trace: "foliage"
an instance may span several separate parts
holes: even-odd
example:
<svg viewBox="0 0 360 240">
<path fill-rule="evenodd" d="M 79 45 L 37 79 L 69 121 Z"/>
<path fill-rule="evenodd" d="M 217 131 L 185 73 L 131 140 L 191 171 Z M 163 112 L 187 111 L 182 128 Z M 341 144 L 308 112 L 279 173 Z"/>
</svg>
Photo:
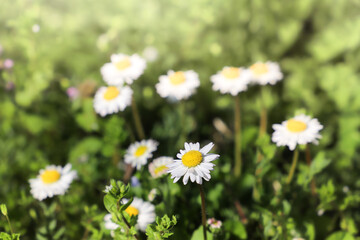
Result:
<svg viewBox="0 0 360 240">
<path fill-rule="evenodd" d="M 99 69 L 113 53 L 141 54 L 150 46 L 158 50 L 158 58 L 153 62 L 148 62 L 146 71 L 132 86 L 146 136 L 157 140 L 160 144 L 155 156 L 176 156 L 183 143 L 179 136 L 186 136 L 187 141 L 206 143 L 213 141 L 216 147 L 212 150 L 220 155 L 210 181 L 204 183 L 207 205 L 207 215 L 223 221 L 223 227 L 217 235 L 207 230 L 208 239 L 289 239 L 297 237 L 308 239 L 359 239 L 360 213 L 356 210 L 360 202 L 358 173 L 360 169 L 360 80 L 360 7 L 358 1 L 302 0 L 270 0 L 190 1 L 121 1 L 3 0 L 0 4 L 0 147 L 0 175 L 3 183 L 0 189 L 0 202 L 7 205 L 5 216 L 11 216 L 12 235 L 8 221 L 2 215 L 0 223 L 0 239 L 44 239 L 111 239 L 111 233 L 104 227 L 103 218 L 108 210 L 117 224 L 126 227 L 116 203 L 126 195 L 139 197 L 146 200 L 150 190 L 156 188 L 161 196 L 155 203 L 158 221 L 149 227 L 145 235 L 131 226 L 125 237 L 137 235 L 142 239 L 150 238 L 189 239 L 202 237 L 200 199 L 197 187 L 193 184 L 172 183 L 168 176 L 157 179 L 152 178 L 146 167 L 134 173 L 141 185 L 131 187 L 112 181 L 113 192 L 106 194 L 102 192 L 109 179 L 123 179 L 126 170 L 123 158 L 126 149 L 136 138 L 131 110 L 103 118 L 95 114 L 92 103 L 95 90 L 104 84 Z M 244 164 L 241 178 L 235 180 L 232 175 L 233 157 L 233 97 L 212 91 L 209 77 L 225 66 L 250 66 L 254 61 L 278 61 L 285 78 L 274 86 L 252 86 L 241 95 L 243 140 L 242 147 Z M 287 185 L 285 180 L 291 164 L 292 153 L 286 148 L 278 148 L 271 141 L 272 125 L 293 116 L 298 111 L 317 117 L 324 127 L 319 145 L 310 145 L 312 164 L 306 164 L 306 148 L 300 148 L 299 163 L 292 183 Z M 70 162 L 79 175 L 65 195 L 39 202 L 31 196 L 28 180 L 37 176 L 39 170 L 50 164 L 63 165 Z M 154 88 L 159 76 L 169 70 L 193 69 L 200 74 L 201 85 L 196 94 L 182 104 L 161 99 Z M 268 118 L 266 134 L 259 135 L 259 123 L 262 104 L 267 108 Z M 79 97 L 69 98 L 66 93 L 69 87 L 77 87 Z M 14 67 L 5 68 L 5 59 L 13 59 Z M 126 220 L 132 223 L 137 219 L 124 214 Z M 312 193 L 312 181 L 316 187 L 316 194 Z M 116 233 L 119 240 L 123 234 L 118 229 Z"/>
</svg>

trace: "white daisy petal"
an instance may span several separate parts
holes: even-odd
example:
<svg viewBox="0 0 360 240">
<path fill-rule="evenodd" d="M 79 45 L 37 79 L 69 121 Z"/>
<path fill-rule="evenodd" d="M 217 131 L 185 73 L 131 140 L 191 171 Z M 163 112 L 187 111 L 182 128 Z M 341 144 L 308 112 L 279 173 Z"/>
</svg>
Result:
<svg viewBox="0 0 360 240">
<path fill-rule="evenodd" d="M 125 154 L 124 159 L 125 163 L 129 164 L 134 167 L 136 167 L 139 171 L 143 165 L 146 165 L 147 161 L 152 157 L 152 153 L 157 150 L 158 142 L 154 140 L 150 139 L 148 140 L 143 140 L 139 142 L 135 142 L 134 144 L 130 145 Z"/>
<path fill-rule="evenodd" d="M 30 179 L 29 181 L 31 189 L 31 193 L 33 197 L 41 201 L 47 198 L 51 198 L 57 195 L 64 195 L 70 186 L 73 180 L 77 177 L 77 173 L 75 170 L 71 170 L 71 164 L 68 164 L 64 167 L 52 165 L 48 166 L 44 169 L 39 171 L 39 175 L 34 179 Z"/>
<path fill-rule="evenodd" d="M 246 91 L 251 80 L 251 76 L 250 71 L 244 68 L 232 67 L 224 67 L 223 69 L 216 74 L 212 76 L 211 77 L 211 81 L 213 84 L 213 90 L 218 91 L 220 91 L 220 93 L 225 94 L 229 93 L 234 96 L 238 94 L 239 92 Z"/>
<path fill-rule="evenodd" d="M 251 79 L 253 83 L 263 85 L 269 84 L 273 85 L 279 81 L 283 79 L 283 75 L 279 66 L 277 63 L 268 61 L 267 63 L 258 62 L 249 67 L 249 68 L 251 75 Z"/>
<path fill-rule="evenodd" d="M 274 133 L 272 135 L 272 141 L 278 146 L 288 146 L 291 151 L 295 150 L 296 146 L 311 143 L 316 143 L 322 136 L 318 133 L 323 127 L 318 121 L 317 119 L 311 119 L 311 117 L 303 114 L 295 116 L 294 118 L 282 122 L 282 124 L 273 124 Z"/>
</svg>

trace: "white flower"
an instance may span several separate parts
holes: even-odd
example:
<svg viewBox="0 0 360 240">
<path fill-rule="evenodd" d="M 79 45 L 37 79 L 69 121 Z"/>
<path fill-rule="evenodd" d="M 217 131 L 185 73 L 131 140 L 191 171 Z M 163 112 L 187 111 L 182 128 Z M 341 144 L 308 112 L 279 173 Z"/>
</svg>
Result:
<svg viewBox="0 0 360 240">
<path fill-rule="evenodd" d="M 149 46 L 145 48 L 143 52 L 143 56 L 148 62 L 152 62 L 156 60 L 158 57 L 158 51 L 155 47 Z"/>
<path fill-rule="evenodd" d="M 123 54 L 111 54 L 111 62 L 104 64 L 101 68 L 101 73 L 105 82 L 110 85 L 121 85 L 125 83 L 132 84 L 134 80 L 138 79 L 143 73 L 146 67 L 146 61 L 138 55 L 136 54 L 131 55 L 131 56 Z"/>
<path fill-rule="evenodd" d="M 158 190 L 155 188 L 151 189 L 151 190 L 148 195 L 148 200 L 152 202 L 153 200 L 154 202 L 155 197 L 159 194 Z"/>
<path fill-rule="evenodd" d="M 40 30 L 40 26 L 38 24 L 34 24 L 32 27 L 32 31 L 35 33 L 38 33 Z"/>
<path fill-rule="evenodd" d="M 234 96 L 236 96 L 239 92 L 246 91 L 249 83 L 250 83 L 251 79 L 251 75 L 248 69 L 235 67 L 224 67 L 223 69 L 216 74 L 212 76 L 211 77 L 211 81 L 213 84 L 212 88 L 216 91 L 218 90 L 223 94 L 229 93 Z"/>
<path fill-rule="evenodd" d="M 179 101 L 180 100 L 189 98 L 195 91 L 197 87 L 199 87 L 200 83 L 198 75 L 195 71 L 191 70 L 187 71 L 180 71 L 174 72 L 173 70 L 169 70 L 167 75 L 163 75 L 159 77 L 159 83 L 156 84 L 156 89 L 159 95 L 164 98 L 174 98 Z"/>
<path fill-rule="evenodd" d="M 200 149 L 200 143 L 190 143 L 184 142 L 185 150 L 180 150 L 180 153 L 176 154 L 178 159 L 173 161 L 173 163 L 168 165 L 169 169 L 168 172 L 172 174 L 171 178 L 174 179 L 174 183 L 177 182 L 183 175 L 183 182 L 185 186 L 190 178 L 191 182 L 197 182 L 198 184 L 202 184 L 202 179 L 208 181 L 211 179 L 210 170 L 213 170 L 214 165 L 216 164 L 210 163 L 220 157 L 218 154 L 208 154 L 214 145 L 213 143 L 209 143 L 209 144 Z"/>
<path fill-rule="evenodd" d="M 39 175 L 34 179 L 30 179 L 29 181 L 31 189 L 31 193 L 33 197 L 41 201 L 47 198 L 51 198 L 56 195 L 64 195 L 67 190 L 72 182 L 77 176 L 76 170 L 71 170 L 71 164 L 68 164 L 64 167 L 52 165 L 48 166 L 44 169 L 40 170 Z"/>
<path fill-rule="evenodd" d="M 222 221 L 218 220 L 215 219 L 215 218 L 211 218 L 207 220 L 207 224 L 212 228 L 216 229 L 220 229 L 222 225 Z"/>
<path fill-rule="evenodd" d="M 112 216 L 109 212 L 109 214 L 106 214 L 104 217 L 104 223 L 105 221 L 104 225 L 106 229 L 111 230 L 115 230 L 120 226 L 112 221 Z"/>
<path fill-rule="evenodd" d="M 273 124 L 273 129 L 275 130 L 272 136 L 272 141 L 276 143 L 277 146 L 288 146 L 290 150 L 294 150 L 298 144 L 304 144 L 311 143 L 318 144 L 318 140 L 322 136 L 318 133 L 323 127 L 316 118 L 313 119 L 309 116 L 302 114 L 289 120 L 281 122 L 283 124 Z"/>
<path fill-rule="evenodd" d="M 252 82 L 255 83 L 263 85 L 269 84 L 273 85 L 277 82 L 283 79 L 283 75 L 279 66 L 278 63 L 267 61 L 266 63 L 258 62 L 249 67 L 250 72 L 252 77 Z"/>
<path fill-rule="evenodd" d="M 105 188 L 104 192 L 107 193 L 109 193 L 113 187 L 111 184 L 110 185 L 106 185 Z"/>
<path fill-rule="evenodd" d="M 153 178 L 158 178 L 166 174 L 168 169 L 167 165 L 174 162 L 172 157 L 167 157 L 165 156 L 154 159 L 149 165 L 149 171 Z"/>
<path fill-rule="evenodd" d="M 150 202 L 144 201 L 140 198 L 134 197 L 133 201 L 132 202 L 129 207 L 125 209 L 125 213 L 126 212 L 131 216 L 137 216 L 137 222 L 135 226 L 138 229 L 144 232 L 146 231 L 146 229 L 147 225 L 153 223 L 155 220 L 156 215 L 155 212 L 155 207 Z M 125 204 L 129 201 L 127 199 L 123 199 L 123 204 Z"/>
<path fill-rule="evenodd" d="M 143 140 L 139 142 L 135 142 L 135 143 L 130 145 L 124 157 L 124 159 L 125 163 L 130 164 L 138 170 L 144 165 L 146 164 L 148 159 L 152 157 L 152 152 L 154 152 L 157 148 L 158 142 L 155 141 L 151 139 L 149 140 Z"/>
<path fill-rule="evenodd" d="M 131 105 L 132 96 L 133 92 L 130 87 L 126 86 L 122 87 L 118 86 L 110 86 L 108 87 L 100 87 L 96 93 L 94 99 L 93 105 L 94 105 L 95 112 L 99 114 L 103 117 L 109 114 L 116 113 L 120 111 L 124 111 L 126 107 Z"/>
</svg>

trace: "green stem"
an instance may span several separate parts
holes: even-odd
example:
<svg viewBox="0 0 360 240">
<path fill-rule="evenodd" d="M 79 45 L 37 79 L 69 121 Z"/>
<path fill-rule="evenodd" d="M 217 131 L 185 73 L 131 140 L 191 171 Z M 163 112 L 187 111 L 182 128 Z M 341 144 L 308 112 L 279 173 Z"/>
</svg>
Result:
<svg viewBox="0 0 360 240">
<path fill-rule="evenodd" d="M 287 184 L 290 184 L 292 180 L 296 167 L 298 159 L 298 157 L 299 153 L 297 148 L 296 147 L 294 154 L 292 163 L 290 171 L 286 181 Z"/>
<path fill-rule="evenodd" d="M 181 148 L 186 140 L 186 127 L 185 121 L 186 123 L 186 118 L 185 114 L 186 112 L 186 108 L 185 101 L 180 101 L 179 104 L 179 111 L 180 125 L 181 127 L 179 140 L 177 145 Z"/>
<path fill-rule="evenodd" d="M 206 212 L 205 199 L 205 195 L 204 190 L 202 184 L 199 184 L 200 190 L 201 199 L 202 219 L 203 230 L 204 240 L 207 240 L 206 227 Z"/>
<path fill-rule="evenodd" d="M 241 118 L 240 101 L 240 97 L 238 94 L 236 97 L 235 95 L 234 115 L 235 138 L 235 161 L 234 174 L 236 178 L 240 177 L 242 168 L 241 148 Z"/>
<path fill-rule="evenodd" d="M 7 215 L 4 216 L 6 217 L 10 230 L 12 236 L 14 234 L 13 231 L 10 221 L 10 220 Z"/>
<path fill-rule="evenodd" d="M 132 112 L 134 120 L 135 126 L 139 139 L 145 139 L 145 136 L 141 121 L 141 120 L 136 103 L 134 97 L 132 99 L 132 105 L 131 103 L 132 108 Z"/>
</svg>

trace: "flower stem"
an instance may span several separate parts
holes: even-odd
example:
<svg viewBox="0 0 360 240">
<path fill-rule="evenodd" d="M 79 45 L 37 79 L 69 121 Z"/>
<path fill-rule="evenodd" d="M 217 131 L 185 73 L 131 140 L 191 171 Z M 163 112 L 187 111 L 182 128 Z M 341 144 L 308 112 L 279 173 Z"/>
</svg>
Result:
<svg viewBox="0 0 360 240">
<path fill-rule="evenodd" d="M 6 215 L 4 216 L 6 217 L 10 230 L 12 236 L 14 234 L 13 231 L 10 221 L 9 217 Z"/>
<path fill-rule="evenodd" d="M 185 101 L 180 101 L 178 105 L 179 109 L 179 115 L 181 127 L 179 139 L 177 146 L 182 147 L 186 139 L 186 134 L 187 130 L 186 123 L 186 108 Z"/>
<path fill-rule="evenodd" d="M 292 180 L 296 167 L 298 159 L 298 157 L 299 153 L 297 148 L 296 147 L 294 154 L 292 163 L 290 171 L 286 181 L 287 184 L 290 184 Z"/>
<path fill-rule="evenodd" d="M 242 168 L 241 149 L 241 120 L 240 101 L 240 97 L 238 94 L 236 97 L 235 95 L 234 115 L 235 138 L 235 161 L 234 174 L 236 178 L 240 177 Z"/>
<path fill-rule="evenodd" d="M 306 157 L 306 161 L 308 166 L 310 167 L 311 165 L 312 160 L 311 155 L 310 148 L 308 144 L 306 146 L 306 153 L 305 151 Z M 311 181 L 311 192 L 314 197 L 316 194 L 316 185 L 315 178 L 314 175 Z"/>
<path fill-rule="evenodd" d="M 136 103 L 136 102 L 133 96 L 132 101 L 132 105 L 131 103 L 132 108 L 132 112 L 134 120 L 135 126 L 139 139 L 145 139 L 145 136 L 141 121 L 141 120 Z"/>
<path fill-rule="evenodd" d="M 202 213 L 202 220 L 203 230 L 204 240 L 207 240 L 206 227 L 206 212 L 205 199 L 205 195 L 204 190 L 202 184 L 199 184 L 200 190 L 201 199 Z"/>
<path fill-rule="evenodd" d="M 128 165 L 127 163 L 125 172 L 124 176 L 123 181 L 126 185 L 128 183 L 132 175 L 134 168 L 135 167 L 132 167 L 129 163 Z"/>
</svg>

